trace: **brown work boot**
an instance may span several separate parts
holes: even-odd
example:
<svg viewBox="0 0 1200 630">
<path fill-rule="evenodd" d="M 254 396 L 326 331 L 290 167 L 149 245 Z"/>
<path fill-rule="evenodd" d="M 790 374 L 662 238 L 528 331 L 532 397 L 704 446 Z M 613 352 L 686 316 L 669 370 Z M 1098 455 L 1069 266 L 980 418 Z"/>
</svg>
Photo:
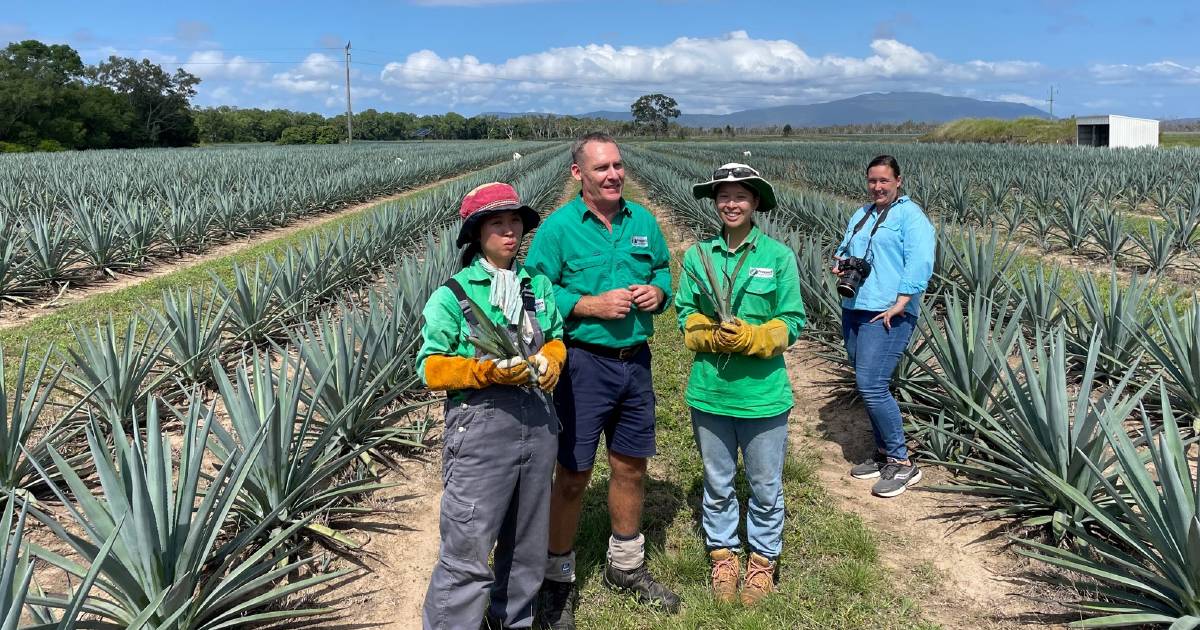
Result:
<svg viewBox="0 0 1200 630">
<path fill-rule="evenodd" d="M 736 600 L 740 577 L 740 565 L 739 560 L 735 553 L 728 549 L 717 549 L 710 552 L 710 558 L 712 562 L 712 570 L 711 575 L 713 595 L 719 601 L 725 603 L 731 603 Z"/>
<path fill-rule="evenodd" d="M 746 573 L 741 594 L 742 605 L 750 606 L 755 604 L 760 600 L 775 591 L 774 581 L 775 563 L 757 553 L 752 552 L 747 563 Z"/>
</svg>

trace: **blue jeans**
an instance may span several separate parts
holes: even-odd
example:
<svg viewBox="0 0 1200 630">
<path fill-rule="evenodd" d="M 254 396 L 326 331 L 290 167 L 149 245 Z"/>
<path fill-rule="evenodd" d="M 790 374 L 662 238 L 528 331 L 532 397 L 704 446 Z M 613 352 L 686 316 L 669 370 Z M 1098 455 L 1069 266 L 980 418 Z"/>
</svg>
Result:
<svg viewBox="0 0 1200 630">
<path fill-rule="evenodd" d="M 734 485 L 738 454 L 740 448 L 750 489 L 746 527 L 750 550 L 773 560 L 781 554 L 784 517 L 783 482 L 783 467 L 787 446 L 787 412 L 768 418 L 751 419 L 712 414 L 693 408 L 691 412 L 695 438 L 700 450 L 704 468 L 702 512 L 702 523 L 708 549 L 737 549 L 742 546 L 738 536 L 739 506 Z"/>
<path fill-rule="evenodd" d="M 856 388 L 866 407 L 870 418 L 876 447 L 890 457 L 901 460 L 908 459 L 900 409 L 890 390 L 891 379 L 914 330 L 917 317 L 910 314 L 892 318 L 890 330 L 884 327 L 883 321 L 870 322 L 879 312 L 844 309 L 842 316 L 843 338 L 850 362 L 855 372 Z"/>
</svg>

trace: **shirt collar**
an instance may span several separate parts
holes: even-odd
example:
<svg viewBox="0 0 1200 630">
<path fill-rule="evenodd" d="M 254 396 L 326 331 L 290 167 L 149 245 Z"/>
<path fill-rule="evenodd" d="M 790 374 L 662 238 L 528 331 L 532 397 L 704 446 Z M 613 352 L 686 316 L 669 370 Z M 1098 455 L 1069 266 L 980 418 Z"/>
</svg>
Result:
<svg viewBox="0 0 1200 630">
<path fill-rule="evenodd" d="M 583 200 L 581 191 L 572 202 L 575 206 L 581 222 L 585 220 L 589 217 L 598 220 L 598 219 Z M 629 216 L 631 215 L 631 211 L 628 206 L 626 201 L 622 196 L 621 201 L 621 206 L 618 214 Z"/>
<path fill-rule="evenodd" d="M 750 246 L 752 249 L 757 247 L 757 241 L 762 232 L 756 225 L 752 225 L 752 228 L 736 251 L 740 251 L 743 247 Z M 723 228 L 711 241 L 711 247 L 716 251 L 728 251 L 728 246 L 724 234 Z"/>
<path fill-rule="evenodd" d="M 477 254 L 471 264 L 463 270 L 467 281 L 474 283 L 483 283 L 490 282 L 491 276 L 481 263 L 483 257 Z M 514 261 L 514 267 L 518 278 L 523 279 L 530 277 L 523 265 L 518 261 Z"/>
</svg>

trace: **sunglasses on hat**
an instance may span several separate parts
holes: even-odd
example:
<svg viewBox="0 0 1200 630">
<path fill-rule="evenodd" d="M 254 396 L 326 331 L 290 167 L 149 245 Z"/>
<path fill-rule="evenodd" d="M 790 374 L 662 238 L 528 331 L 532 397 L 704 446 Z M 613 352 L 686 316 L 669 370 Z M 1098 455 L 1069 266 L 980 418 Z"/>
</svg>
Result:
<svg viewBox="0 0 1200 630">
<path fill-rule="evenodd" d="M 732 168 L 722 168 L 716 169 L 713 173 L 712 179 L 717 180 L 726 179 L 730 177 L 737 178 L 760 177 L 759 173 L 750 167 L 741 166 Z"/>
</svg>

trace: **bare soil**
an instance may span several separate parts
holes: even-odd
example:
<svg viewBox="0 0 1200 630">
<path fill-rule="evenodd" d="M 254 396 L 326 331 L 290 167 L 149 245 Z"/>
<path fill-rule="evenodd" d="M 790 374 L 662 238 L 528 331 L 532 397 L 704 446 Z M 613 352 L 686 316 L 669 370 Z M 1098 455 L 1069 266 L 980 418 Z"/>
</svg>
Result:
<svg viewBox="0 0 1200 630">
<path fill-rule="evenodd" d="M 924 615 L 947 628 L 989 628 L 1066 627 L 1055 623 L 1064 612 L 1063 608 L 1037 600 L 1056 595 L 1043 585 L 1030 579 L 1031 572 L 1042 572 L 1044 567 L 1014 553 L 1007 544 L 1007 521 L 982 520 L 962 511 L 970 499 L 960 494 L 931 491 L 930 487 L 949 483 L 950 475 L 941 468 L 922 467 L 923 479 L 902 496 L 887 500 L 870 495 L 871 480 L 856 480 L 848 475 L 849 467 L 870 457 L 873 446 L 869 417 L 860 403 L 850 403 L 838 396 L 828 364 L 818 357 L 819 344 L 803 341 L 789 349 L 786 358 L 796 400 L 790 433 L 793 448 L 810 457 L 816 455 L 818 476 L 842 509 L 857 514 L 876 534 L 881 560 L 893 573 L 902 593 L 920 603 Z"/>
</svg>

